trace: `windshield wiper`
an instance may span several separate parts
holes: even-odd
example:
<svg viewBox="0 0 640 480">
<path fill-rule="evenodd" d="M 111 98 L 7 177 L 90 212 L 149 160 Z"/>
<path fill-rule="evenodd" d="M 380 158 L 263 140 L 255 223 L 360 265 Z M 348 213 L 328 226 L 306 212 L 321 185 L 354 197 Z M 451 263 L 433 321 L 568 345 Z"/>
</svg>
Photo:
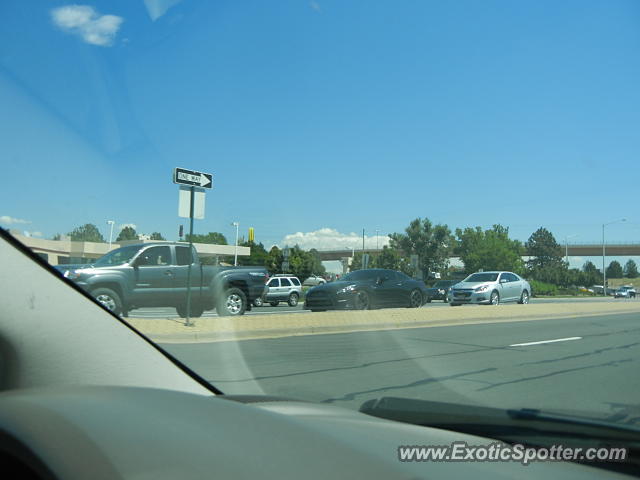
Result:
<svg viewBox="0 0 640 480">
<path fill-rule="evenodd" d="M 520 442 L 523 437 L 529 440 L 533 437 L 556 438 L 607 442 L 640 444 L 640 430 L 631 426 L 611 423 L 580 416 L 551 413 L 533 409 L 504 409 L 393 397 L 382 397 L 364 402 L 360 408 L 360 412 L 378 417 L 401 422 L 462 432 L 512 442 L 516 437 Z"/>
</svg>

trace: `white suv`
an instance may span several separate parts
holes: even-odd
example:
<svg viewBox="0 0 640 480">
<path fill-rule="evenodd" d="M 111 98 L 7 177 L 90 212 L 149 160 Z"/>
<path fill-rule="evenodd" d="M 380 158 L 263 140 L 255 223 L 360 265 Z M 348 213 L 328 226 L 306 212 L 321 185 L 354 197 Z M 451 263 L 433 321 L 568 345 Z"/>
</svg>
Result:
<svg viewBox="0 0 640 480">
<path fill-rule="evenodd" d="M 272 306 L 277 306 L 282 301 L 286 301 L 290 307 L 296 306 L 302 294 L 302 288 L 300 280 L 297 277 L 288 275 L 276 275 L 270 279 L 267 283 L 268 290 L 263 298 L 259 298 L 254 301 L 254 305 L 261 306 L 264 302 L 268 302 Z"/>
</svg>

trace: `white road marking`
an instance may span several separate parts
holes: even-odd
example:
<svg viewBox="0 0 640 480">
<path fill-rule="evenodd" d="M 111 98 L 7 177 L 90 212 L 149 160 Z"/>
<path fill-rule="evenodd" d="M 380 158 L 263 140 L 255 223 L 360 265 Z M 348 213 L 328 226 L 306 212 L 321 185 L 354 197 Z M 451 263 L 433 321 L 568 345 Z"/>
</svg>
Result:
<svg viewBox="0 0 640 480">
<path fill-rule="evenodd" d="M 577 340 L 582 339 L 582 337 L 569 337 L 567 338 L 556 339 L 533 342 L 514 344 L 508 346 L 510 347 L 527 346 L 543 344 L 561 342 Z"/>
</svg>

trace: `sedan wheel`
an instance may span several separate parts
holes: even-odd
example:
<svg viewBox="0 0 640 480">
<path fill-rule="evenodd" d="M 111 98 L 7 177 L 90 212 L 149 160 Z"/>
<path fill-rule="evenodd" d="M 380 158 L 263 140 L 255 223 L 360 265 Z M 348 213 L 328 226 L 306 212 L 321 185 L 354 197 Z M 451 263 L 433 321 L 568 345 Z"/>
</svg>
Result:
<svg viewBox="0 0 640 480">
<path fill-rule="evenodd" d="M 263 304 L 264 303 L 262 298 L 261 297 L 257 297 L 259 298 L 254 299 L 253 304 L 257 307 L 261 307 Z"/>
<path fill-rule="evenodd" d="M 529 302 L 529 293 L 525 290 L 523 290 L 520 299 L 518 303 L 523 304 L 528 304 Z"/>
<path fill-rule="evenodd" d="M 355 308 L 359 310 L 368 310 L 370 307 L 370 302 L 369 295 L 365 291 L 361 291 L 357 293 L 355 300 Z"/>
<path fill-rule="evenodd" d="M 490 300 L 490 304 L 495 306 L 499 305 L 500 301 L 500 297 L 498 293 L 498 292 L 495 291 L 491 293 Z"/>
<path fill-rule="evenodd" d="M 410 295 L 410 303 L 409 307 L 412 308 L 418 308 L 422 306 L 423 302 L 423 298 L 421 292 L 418 290 L 413 290 Z"/>
</svg>

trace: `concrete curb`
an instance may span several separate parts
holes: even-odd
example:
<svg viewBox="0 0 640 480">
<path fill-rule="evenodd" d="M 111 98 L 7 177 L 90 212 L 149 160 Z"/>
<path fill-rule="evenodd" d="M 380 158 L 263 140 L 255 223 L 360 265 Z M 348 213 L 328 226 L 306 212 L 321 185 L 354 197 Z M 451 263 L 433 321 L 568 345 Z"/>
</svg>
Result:
<svg viewBox="0 0 640 480">
<path fill-rule="evenodd" d="M 137 329 L 156 343 L 203 343 L 311 335 L 433 327 L 549 320 L 569 318 L 636 313 L 640 314 L 640 304 L 607 304 L 578 308 L 574 305 L 547 305 L 507 305 L 499 307 L 461 307 L 436 313 L 427 309 L 390 309 L 362 312 L 332 312 L 290 315 L 272 315 L 230 318 L 224 317 L 196 319 L 196 327 L 186 327 L 182 322 L 175 319 L 126 319 Z"/>
</svg>

